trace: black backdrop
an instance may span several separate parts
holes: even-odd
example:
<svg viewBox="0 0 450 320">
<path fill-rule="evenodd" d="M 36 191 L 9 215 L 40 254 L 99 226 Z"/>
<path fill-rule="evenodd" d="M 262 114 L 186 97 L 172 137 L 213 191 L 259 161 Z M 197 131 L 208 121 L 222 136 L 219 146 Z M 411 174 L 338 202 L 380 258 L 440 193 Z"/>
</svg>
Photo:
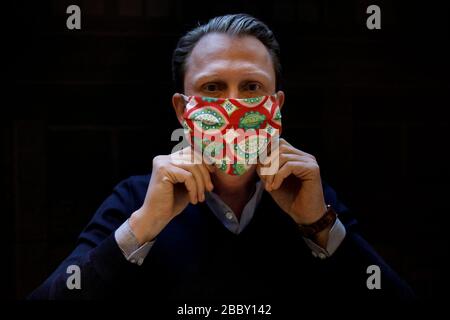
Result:
<svg viewBox="0 0 450 320">
<path fill-rule="evenodd" d="M 284 135 L 295 146 L 317 156 L 324 179 L 330 183 L 358 218 L 367 238 L 396 270 L 413 286 L 421 297 L 436 299 L 448 283 L 443 265 L 448 256 L 448 200 L 449 158 L 447 154 L 449 122 L 445 112 L 449 105 L 449 12 L 448 7 L 395 1 L 377 1 L 287 0 L 263 1 L 100 0 L 14 1 L 10 23 L 6 39 L 11 40 L 6 61 L 7 81 L 4 87 L 11 96 L 2 103 L 1 173 L 3 214 L 3 265 L 7 270 L 1 293 L 8 298 L 22 298 L 44 280 L 73 247 L 77 236 L 114 185 L 127 176 L 151 172 L 151 159 L 156 155 L 169 152 L 175 143 L 170 141 L 171 131 L 179 127 L 170 104 L 172 92 L 170 63 L 171 53 L 180 35 L 197 24 L 219 14 L 246 12 L 259 17 L 273 29 L 281 45 L 285 80 Z M 80 4 L 82 15 L 82 30 L 71 31 L 66 28 L 66 9 L 69 4 Z M 382 30 L 366 29 L 366 7 L 371 4 L 379 4 L 382 14 Z"/>
</svg>

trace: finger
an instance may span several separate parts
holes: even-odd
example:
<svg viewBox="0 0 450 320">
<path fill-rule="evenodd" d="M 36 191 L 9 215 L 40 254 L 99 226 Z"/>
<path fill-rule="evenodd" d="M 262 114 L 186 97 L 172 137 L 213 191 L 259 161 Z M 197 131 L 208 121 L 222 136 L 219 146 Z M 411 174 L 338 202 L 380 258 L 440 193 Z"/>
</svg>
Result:
<svg viewBox="0 0 450 320">
<path fill-rule="evenodd" d="M 307 156 L 301 156 L 297 154 L 280 154 L 279 162 L 279 166 L 280 168 L 286 163 L 291 161 L 296 162 L 312 163 L 316 163 L 315 160 L 314 160 Z"/>
<path fill-rule="evenodd" d="M 212 191 L 214 187 L 212 182 L 211 179 L 210 173 L 206 165 L 198 165 L 199 168 L 203 178 L 204 184 L 206 188 L 208 191 Z"/>
<path fill-rule="evenodd" d="M 199 169 L 203 182 L 204 188 L 209 191 L 212 191 L 213 187 L 212 180 L 211 182 L 210 174 L 214 169 L 212 165 L 208 165 L 203 163 L 200 161 L 196 162 L 192 162 L 192 158 L 190 153 L 186 153 L 185 154 L 177 155 L 172 159 L 174 164 L 182 167 L 186 169 L 190 166 L 194 165 L 195 167 Z M 199 158 L 197 158 L 197 160 L 202 160 Z M 197 178 L 195 179 L 198 179 L 198 175 Z M 201 164 L 196 164 L 199 163 Z"/>
<path fill-rule="evenodd" d="M 187 147 L 170 155 L 171 156 L 171 160 L 175 165 L 184 164 L 200 164 L 204 163 L 204 159 L 203 159 L 202 155 L 192 150 L 192 147 Z"/>
<path fill-rule="evenodd" d="M 195 165 L 181 165 L 180 167 L 192 173 L 193 176 L 197 186 L 197 192 L 198 200 L 202 203 L 205 199 L 205 186 L 203 178 L 199 168 Z"/>
<path fill-rule="evenodd" d="M 279 165 L 279 159 L 276 158 L 280 156 L 278 152 L 272 152 L 272 153 L 264 158 L 264 162 L 260 162 L 257 166 L 257 172 L 259 176 L 264 183 L 265 189 L 270 192 L 270 187 L 273 180 L 273 174 L 267 174 L 267 169 L 268 169 L 273 165 L 274 165 L 278 164 L 278 168 L 274 168 L 274 171 L 278 171 Z"/>
<path fill-rule="evenodd" d="M 215 166 L 213 164 L 209 164 L 205 162 L 204 165 L 210 173 L 213 173 L 215 169 L 214 170 Z"/>
<path fill-rule="evenodd" d="M 171 154 L 171 160 L 174 164 L 178 165 L 179 164 L 191 164 L 196 163 L 193 161 L 194 159 L 190 150 L 186 150 L 186 148 L 182 150 L 173 154 Z"/>
<path fill-rule="evenodd" d="M 306 163 L 314 161 L 310 158 L 305 156 L 301 156 L 297 154 L 281 154 L 279 157 L 279 163 L 278 165 L 279 169 L 276 174 L 266 176 L 265 185 L 266 183 L 266 189 L 267 191 L 271 191 L 273 190 L 274 182 L 275 177 L 280 169 L 288 162 L 301 162 L 306 164 Z"/>
<path fill-rule="evenodd" d="M 305 163 L 306 162 L 294 161 L 289 161 L 284 164 L 277 173 L 274 177 L 273 181 L 272 186 L 271 185 L 272 190 L 277 190 L 281 185 L 285 179 L 295 171 L 295 173 L 300 174 L 303 169 L 303 167 L 306 172 Z"/>
<path fill-rule="evenodd" d="M 273 180 L 274 180 L 275 175 L 267 175 L 266 178 L 265 183 L 265 187 L 267 191 L 272 191 Z"/>
<path fill-rule="evenodd" d="M 280 154 L 279 159 L 279 163 L 280 169 L 286 162 L 291 161 L 296 161 L 302 158 L 300 157 L 303 157 L 297 154 L 285 153 L 284 154 Z"/>
<path fill-rule="evenodd" d="M 188 192 L 190 201 L 192 204 L 196 204 L 198 201 L 197 185 L 194 177 L 191 172 L 177 166 L 171 165 L 167 171 L 167 177 L 169 181 L 173 184 L 180 183 L 184 184 Z"/>
</svg>

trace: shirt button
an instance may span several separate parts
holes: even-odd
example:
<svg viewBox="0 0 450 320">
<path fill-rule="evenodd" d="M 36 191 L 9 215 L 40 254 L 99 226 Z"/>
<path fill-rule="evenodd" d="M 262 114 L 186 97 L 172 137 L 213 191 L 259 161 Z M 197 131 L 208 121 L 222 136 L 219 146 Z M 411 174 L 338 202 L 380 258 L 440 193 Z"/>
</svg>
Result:
<svg viewBox="0 0 450 320">
<path fill-rule="evenodd" d="M 321 253 L 318 254 L 318 257 L 321 259 L 325 259 L 326 257 L 326 255 L 325 254 L 321 252 Z"/>
<path fill-rule="evenodd" d="M 136 263 L 136 258 L 135 260 L 134 258 L 130 260 L 132 264 L 133 263 Z"/>
<path fill-rule="evenodd" d="M 233 214 L 232 212 L 228 211 L 225 215 L 228 220 L 232 220 L 234 215 Z"/>
<path fill-rule="evenodd" d="M 318 256 L 316 252 L 312 251 L 312 254 L 316 259 L 317 257 Z"/>
<path fill-rule="evenodd" d="M 138 259 L 138 265 L 142 265 L 142 264 L 144 260 L 142 257 Z"/>
</svg>

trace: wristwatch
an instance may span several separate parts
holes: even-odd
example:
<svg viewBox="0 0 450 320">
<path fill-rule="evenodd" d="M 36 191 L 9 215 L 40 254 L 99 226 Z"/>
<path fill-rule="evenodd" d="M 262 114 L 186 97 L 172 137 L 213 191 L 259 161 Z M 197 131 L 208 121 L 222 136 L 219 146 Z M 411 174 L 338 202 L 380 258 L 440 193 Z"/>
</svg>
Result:
<svg viewBox="0 0 450 320">
<path fill-rule="evenodd" d="M 327 209 L 323 216 L 317 221 L 311 224 L 307 225 L 298 225 L 300 231 L 303 237 L 310 238 L 321 231 L 334 224 L 337 218 L 337 214 L 330 205 L 327 205 Z"/>
</svg>

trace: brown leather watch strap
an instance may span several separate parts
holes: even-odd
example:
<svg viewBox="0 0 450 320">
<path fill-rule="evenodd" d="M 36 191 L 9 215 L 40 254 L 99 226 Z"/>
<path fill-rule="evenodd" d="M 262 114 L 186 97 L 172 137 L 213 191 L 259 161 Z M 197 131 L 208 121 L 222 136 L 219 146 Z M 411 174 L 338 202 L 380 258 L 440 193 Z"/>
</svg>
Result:
<svg viewBox="0 0 450 320">
<path fill-rule="evenodd" d="M 317 221 L 312 224 L 308 225 L 298 225 L 299 229 L 301 233 L 304 237 L 310 238 L 319 232 L 325 229 L 331 225 L 335 222 L 337 218 L 337 214 L 336 213 L 331 206 L 327 205 L 327 210 L 323 216 Z"/>
</svg>

